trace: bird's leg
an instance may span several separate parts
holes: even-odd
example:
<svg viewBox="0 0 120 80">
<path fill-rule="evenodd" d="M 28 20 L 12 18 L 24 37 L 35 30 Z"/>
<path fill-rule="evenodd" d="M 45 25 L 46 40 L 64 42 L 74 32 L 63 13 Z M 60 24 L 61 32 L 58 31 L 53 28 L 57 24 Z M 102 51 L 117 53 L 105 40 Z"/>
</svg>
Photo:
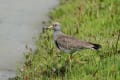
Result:
<svg viewBox="0 0 120 80">
<path fill-rule="evenodd" d="M 72 60 L 72 54 L 68 55 L 70 56 L 70 62 L 69 60 L 70 64 L 70 71 L 71 73 L 72 62 L 71 64 Z"/>
<path fill-rule="evenodd" d="M 66 61 L 68 66 L 69 64 L 69 68 L 68 68 L 71 73 L 71 66 L 72 58 L 72 54 L 69 54 L 67 60 Z"/>
<path fill-rule="evenodd" d="M 70 54 L 70 63 L 71 63 L 73 56 L 72 58 L 72 54 Z"/>
<path fill-rule="evenodd" d="M 68 54 L 67 62 L 70 63 L 71 63 L 72 59 L 72 54 L 70 54 L 69 56 Z"/>
</svg>

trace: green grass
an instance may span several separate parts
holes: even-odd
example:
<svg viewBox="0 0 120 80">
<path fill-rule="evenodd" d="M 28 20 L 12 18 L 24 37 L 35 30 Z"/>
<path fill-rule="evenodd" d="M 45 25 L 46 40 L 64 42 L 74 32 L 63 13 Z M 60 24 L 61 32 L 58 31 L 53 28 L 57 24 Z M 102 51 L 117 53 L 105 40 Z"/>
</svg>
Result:
<svg viewBox="0 0 120 80">
<path fill-rule="evenodd" d="M 78 52 L 74 55 L 73 60 L 71 63 L 71 71 L 70 69 L 70 65 L 66 61 L 68 54 L 62 53 L 64 52 L 59 52 L 55 46 L 53 40 L 53 31 L 49 30 L 40 34 L 39 40 L 37 40 L 36 44 L 37 48 L 36 48 L 35 52 L 30 52 L 25 54 L 25 62 L 24 67 L 25 65 L 25 69 L 23 72 L 18 69 L 18 76 L 17 80 L 120 80 L 120 42 L 119 38 L 120 22 L 120 0 L 61 0 L 61 2 L 59 6 L 52 11 L 50 13 L 51 22 L 57 21 L 61 23 L 62 27 L 62 31 L 67 34 L 70 35 L 77 37 L 79 39 L 92 42 L 101 44 L 102 48 L 98 51 L 90 50 L 83 50 Z M 86 61 L 86 63 L 82 64 L 75 62 L 76 60 L 79 61 Z M 61 57 L 58 56 L 61 55 Z"/>
</svg>

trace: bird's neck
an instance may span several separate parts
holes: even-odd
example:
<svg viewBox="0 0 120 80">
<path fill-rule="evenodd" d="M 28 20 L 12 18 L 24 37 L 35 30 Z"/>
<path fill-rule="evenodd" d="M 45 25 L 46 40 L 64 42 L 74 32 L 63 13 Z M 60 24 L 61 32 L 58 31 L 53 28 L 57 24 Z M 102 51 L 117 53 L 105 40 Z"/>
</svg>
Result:
<svg viewBox="0 0 120 80">
<path fill-rule="evenodd" d="M 54 39 L 56 40 L 59 35 L 64 34 L 60 31 L 54 31 Z"/>
</svg>

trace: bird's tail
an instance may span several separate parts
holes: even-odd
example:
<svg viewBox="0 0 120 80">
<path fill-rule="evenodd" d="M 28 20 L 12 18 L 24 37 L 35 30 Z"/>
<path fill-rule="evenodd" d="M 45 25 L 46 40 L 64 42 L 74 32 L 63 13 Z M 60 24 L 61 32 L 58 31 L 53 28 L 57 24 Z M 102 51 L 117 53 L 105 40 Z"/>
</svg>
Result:
<svg viewBox="0 0 120 80">
<path fill-rule="evenodd" d="M 102 46 L 99 44 L 90 43 L 94 46 L 92 48 L 96 50 L 100 49 Z"/>
</svg>

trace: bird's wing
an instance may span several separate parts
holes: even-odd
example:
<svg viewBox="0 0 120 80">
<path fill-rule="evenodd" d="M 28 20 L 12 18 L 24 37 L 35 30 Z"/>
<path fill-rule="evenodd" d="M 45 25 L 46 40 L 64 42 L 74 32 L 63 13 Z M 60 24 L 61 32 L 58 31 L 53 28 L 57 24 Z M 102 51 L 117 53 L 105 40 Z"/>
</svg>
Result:
<svg viewBox="0 0 120 80">
<path fill-rule="evenodd" d="M 60 48 L 61 47 L 66 49 L 70 49 L 74 50 L 84 48 L 90 48 L 94 46 L 88 42 L 82 41 L 81 41 L 73 37 L 65 35 L 59 35 L 56 40 L 56 41 Z"/>
</svg>

